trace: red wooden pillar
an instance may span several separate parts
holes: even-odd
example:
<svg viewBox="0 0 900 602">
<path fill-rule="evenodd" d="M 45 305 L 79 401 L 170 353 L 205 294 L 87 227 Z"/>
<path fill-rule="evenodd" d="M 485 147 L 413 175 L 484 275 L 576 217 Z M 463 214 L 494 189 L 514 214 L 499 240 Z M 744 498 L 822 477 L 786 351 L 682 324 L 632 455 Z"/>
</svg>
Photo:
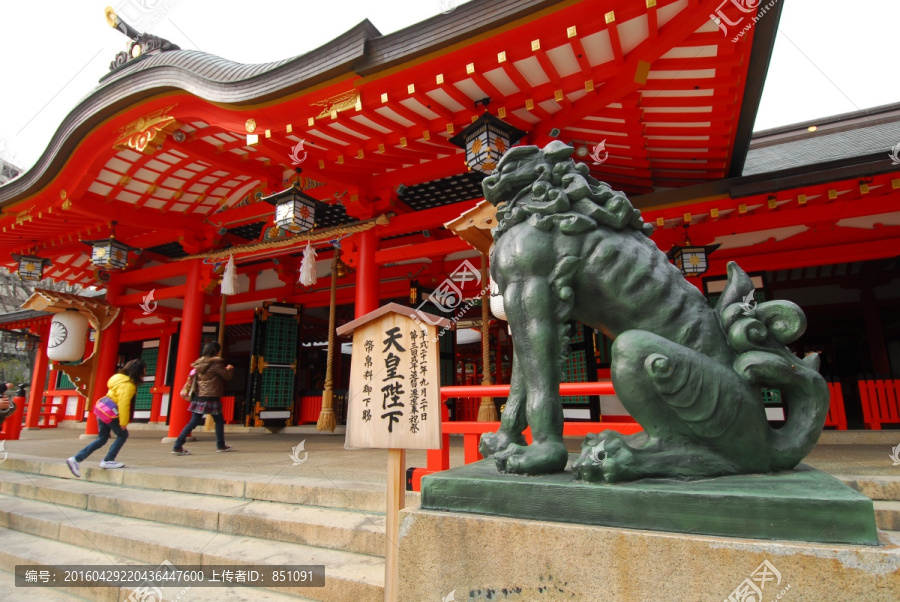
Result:
<svg viewBox="0 0 900 602">
<path fill-rule="evenodd" d="M 106 394 L 108 390 L 107 384 L 109 380 L 116 372 L 120 340 L 124 313 L 124 309 L 120 309 L 119 315 L 103 330 L 99 334 L 100 347 L 97 351 L 97 359 L 98 365 L 93 390 L 92 399 L 86 399 L 86 407 L 89 411 L 87 416 L 85 434 L 95 436 L 98 432 L 96 417 L 92 411 L 95 401 Z M 110 282 L 107 285 L 107 300 L 116 306 L 116 300 L 123 290 L 121 285 Z"/>
<path fill-rule="evenodd" d="M 25 429 L 37 429 L 41 413 L 47 376 L 48 366 L 47 347 L 49 339 L 49 323 L 41 326 L 39 331 L 40 343 L 35 353 L 33 373 L 25 422 Z"/>
<path fill-rule="evenodd" d="M 379 279 L 378 275 L 379 269 L 375 261 L 375 256 L 378 244 L 378 239 L 373 228 L 359 234 L 359 252 L 356 287 L 355 292 L 355 316 L 360 317 L 378 308 L 379 304 Z"/>
<path fill-rule="evenodd" d="M 202 260 L 197 259 L 188 261 L 187 272 L 187 279 L 174 381 L 171 394 L 168 437 L 177 437 L 189 420 L 188 403 L 182 399 L 178 393 L 186 381 L 191 369 L 190 364 L 199 356 L 202 337 L 202 329 L 204 317 L 204 305 L 205 295 L 202 284 Z"/>
<path fill-rule="evenodd" d="M 159 341 L 156 372 L 154 384 L 154 388 L 159 389 L 164 387 L 166 373 L 166 369 L 168 362 L 168 355 L 172 334 L 169 330 L 165 330 L 161 334 Z M 159 418 L 161 413 L 161 406 L 164 395 L 162 392 L 155 392 L 152 397 L 151 412 L 149 422 L 154 423 L 159 422 Z M 170 391 L 170 397 L 174 392 Z"/>
</svg>

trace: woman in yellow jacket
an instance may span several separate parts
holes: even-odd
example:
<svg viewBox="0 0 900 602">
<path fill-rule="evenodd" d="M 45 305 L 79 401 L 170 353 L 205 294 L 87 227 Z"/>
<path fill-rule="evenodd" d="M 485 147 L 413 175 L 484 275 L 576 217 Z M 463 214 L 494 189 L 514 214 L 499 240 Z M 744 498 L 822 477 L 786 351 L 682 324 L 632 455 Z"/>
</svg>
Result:
<svg viewBox="0 0 900 602">
<path fill-rule="evenodd" d="M 110 436 L 110 432 L 115 433 L 117 437 L 111 446 L 104 460 L 100 462 L 100 467 L 107 469 L 124 468 L 124 464 L 114 460 L 128 438 L 127 426 L 130 419 L 131 401 L 135 394 L 137 385 L 142 382 L 146 369 L 146 364 L 140 359 L 130 360 L 118 373 L 108 380 L 108 391 L 105 395 L 117 403 L 119 415 L 108 424 L 98 420 L 98 438 L 89 444 L 74 456 L 67 459 L 67 463 L 72 473 L 77 477 L 81 477 L 80 464 L 95 451 L 105 445 Z"/>
</svg>

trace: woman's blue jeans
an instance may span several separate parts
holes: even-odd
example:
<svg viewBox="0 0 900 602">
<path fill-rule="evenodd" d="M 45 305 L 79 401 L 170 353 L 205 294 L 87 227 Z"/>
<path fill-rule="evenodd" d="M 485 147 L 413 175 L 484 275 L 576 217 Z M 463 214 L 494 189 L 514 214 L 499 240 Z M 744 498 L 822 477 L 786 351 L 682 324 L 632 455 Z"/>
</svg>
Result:
<svg viewBox="0 0 900 602">
<path fill-rule="evenodd" d="M 174 443 L 173 449 L 178 450 L 182 449 L 187 437 L 193 429 L 205 422 L 203 414 L 192 412 L 191 419 L 182 431 Z M 224 436 L 224 417 L 220 414 L 212 414 L 215 424 L 215 429 L 217 444 L 217 449 L 221 449 L 226 447 Z"/>
<path fill-rule="evenodd" d="M 128 431 L 120 426 L 119 418 L 115 418 L 108 424 L 98 420 L 98 437 L 75 455 L 76 462 L 82 462 L 94 452 L 102 447 L 107 443 L 111 432 L 116 434 L 116 440 L 112 443 L 104 460 L 110 462 L 114 461 L 117 455 L 128 438 Z"/>
</svg>

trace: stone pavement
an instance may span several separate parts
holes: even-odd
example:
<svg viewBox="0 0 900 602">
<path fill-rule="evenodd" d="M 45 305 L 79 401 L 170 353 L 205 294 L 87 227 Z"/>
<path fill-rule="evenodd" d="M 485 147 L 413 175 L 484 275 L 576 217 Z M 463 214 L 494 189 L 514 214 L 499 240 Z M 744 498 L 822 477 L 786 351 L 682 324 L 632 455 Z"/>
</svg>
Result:
<svg viewBox="0 0 900 602">
<path fill-rule="evenodd" d="M 214 476 L 217 472 L 324 478 L 332 480 L 382 484 L 386 482 L 387 450 L 348 450 L 344 448 L 343 426 L 334 433 L 320 433 L 312 426 L 290 427 L 279 433 L 273 433 L 261 428 L 226 426 L 226 442 L 236 450 L 228 453 L 216 453 L 214 433 L 194 430 L 196 441 L 189 441 L 185 446 L 192 455 L 180 457 L 170 454 L 171 444 L 162 442 L 168 431 L 155 425 L 134 424 L 129 427 L 129 439 L 117 459 L 132 467 L 189 468 L 204 476 Z M 884 431 L 846 432 L 826 431 L 817 446 L 804 462 L 816 468 L 837 476 L 855 475 L 900 477 L 900 465 L 895 466 L 891 458 L 892 449 L 900 443 L 900 431 Z M 83 425 L 68 425 L 60 428 L 23 431 L 20 440 L 5 442 L 5 452 L 14 455 L 35 456 L 62 460 L 73 455 L 88 443 L 90 439 L 81 439 Z M 462 436 L 451 436 L 451 466 L 463 465 Z M 426 451 L 407 451 L 406 467 L 426 467 Z M 95 466 L 104 458 L 104 447 L 86 460 L 85 466 Z M 581 439 L 567 438 L 570 452 L 578 452 Z M 293 448 L 302 443 L 304 451 L 298 451 L 298 459 L 307 459 L 297 465 L 292 458 Z"/>
</svg>

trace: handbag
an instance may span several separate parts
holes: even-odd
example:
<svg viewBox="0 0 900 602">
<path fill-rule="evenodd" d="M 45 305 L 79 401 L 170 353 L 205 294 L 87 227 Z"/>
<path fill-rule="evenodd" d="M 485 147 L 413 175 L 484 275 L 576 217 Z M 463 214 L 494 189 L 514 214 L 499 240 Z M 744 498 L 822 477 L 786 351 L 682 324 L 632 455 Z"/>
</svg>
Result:
<svg viewBox="0 0 900 602">
<path fill-rule="evenodd" d="M 192 395 L 197 384 L 197 380 L 196 369 L 192 369 L 183 387 L 180 392 L 181 398 L 186 401 L 191 401 Z"/>
<path fill-rule="evenodd" d="M 102 421 L 103 423 L 108 424 L 119 416 L 118 407 L 115 401 L 107 396 L 104 396 L 97 401 L 94 406 L 93 411 L 98 420 Z"/>
</svg>

